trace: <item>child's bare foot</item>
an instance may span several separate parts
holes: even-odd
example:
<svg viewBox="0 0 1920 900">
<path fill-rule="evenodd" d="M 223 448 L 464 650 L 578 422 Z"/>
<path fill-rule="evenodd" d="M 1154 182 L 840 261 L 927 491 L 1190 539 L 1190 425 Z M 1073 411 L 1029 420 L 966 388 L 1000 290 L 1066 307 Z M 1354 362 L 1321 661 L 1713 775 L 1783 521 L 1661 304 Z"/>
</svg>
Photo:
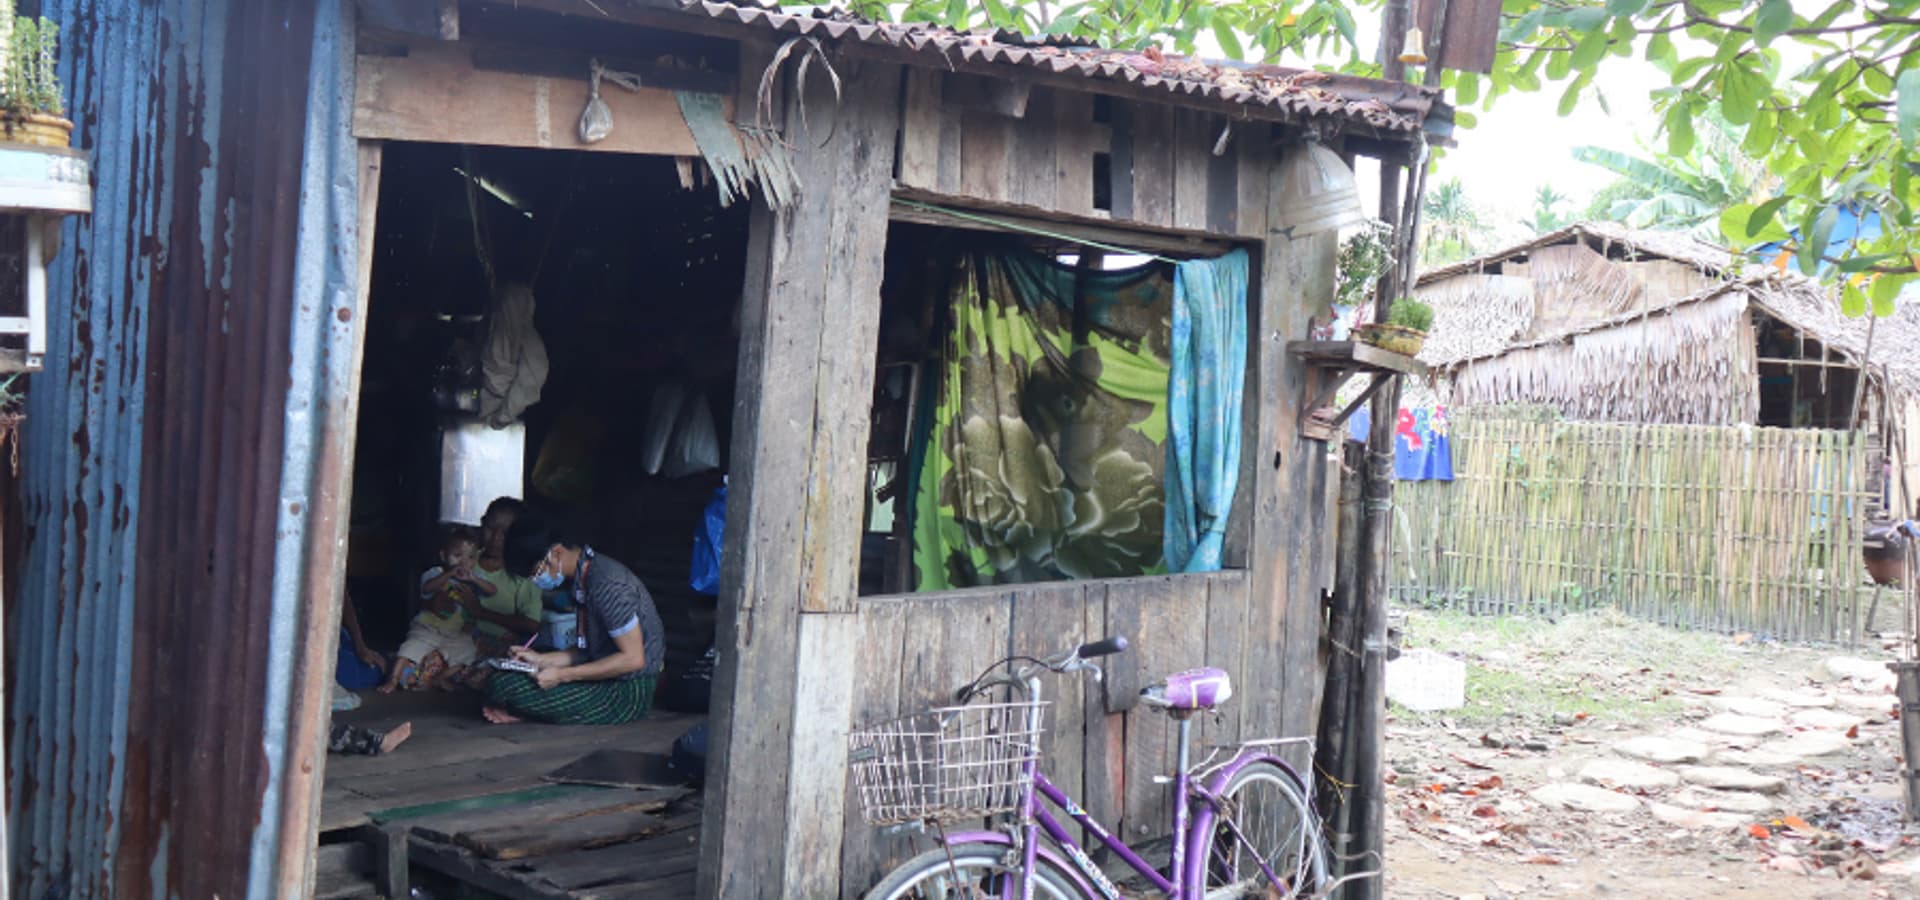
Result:
<svg viewBox="0 0 1920 900">
<path fill-rule="evenodd" d="M 377 692 L 383 694 L 391 694 L 395 692 L 398 687 L 396 682 L 391 680 L 378 687 Z"/>
<path fill-rule="evenodd" d="M 412 727 L 410 722 L 405 722 L 387 732 L 382 741 L 380 747 L 381 754 L 389 753 L 409 738 L 411 734 Z"/>
<path fill-rule="evenodd" d="M 513 724 L 525 721 L 520 718 L 509 713 L 503 709 L 491 706 L 483 707 L 483 717 L 492 724 Z"/>
</svg>

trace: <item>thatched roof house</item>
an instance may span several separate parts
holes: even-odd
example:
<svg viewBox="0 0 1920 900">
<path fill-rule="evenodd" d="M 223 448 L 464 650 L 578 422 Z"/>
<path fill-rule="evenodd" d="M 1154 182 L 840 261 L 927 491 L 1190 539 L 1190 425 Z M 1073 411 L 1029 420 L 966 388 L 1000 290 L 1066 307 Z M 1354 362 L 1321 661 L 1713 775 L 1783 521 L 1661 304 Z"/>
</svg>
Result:
<svg viewBox="0 0 1920 900">
<path fill-rule="evenodd" d="M 1717 283 L 1732 266 L 1731 252 L 1678 233 L 1636 230 L 1608 222 L 1579 223 L 1482 256 L 1421 273 L 1414 293 L 1436 309 L 1435 326 L 1422 358 L 1433 365 L 1445 365 L 1470 357 L 1494 353 L 1517 343 L 1561 334 L 1586 324 L 1661 305 Z"/>
</svg>

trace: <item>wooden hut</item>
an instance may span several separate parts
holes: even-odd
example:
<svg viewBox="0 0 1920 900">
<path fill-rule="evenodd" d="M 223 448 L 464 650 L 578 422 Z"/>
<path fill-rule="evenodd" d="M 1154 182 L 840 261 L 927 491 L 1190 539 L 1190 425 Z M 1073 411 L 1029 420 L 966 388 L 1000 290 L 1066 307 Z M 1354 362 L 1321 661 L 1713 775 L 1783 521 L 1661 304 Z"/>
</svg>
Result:
<svg viewBox="0 0 1920 900">
<path fill-rule="evenodd" d="M 1355 366 L 1288 351 L 1332 301 L 1336 235 L 1295 233 L 1275 184 L 1308 133 L 1341 153 L 1405 167 L 1451 132 L 1451 111 L 1435 90 L 1319 72 L 1111 51 L 1081 44 L 698 0 L 325 0 L 284 14 L 249 5 L 233 29 L 197 2 L 58 4 L 82 88 L 122 93 L 75 97 L 82 140 L 146 150 L 101 155 L 101 197 L 119 197 L 73 237 L 85 260 L 55 283 L 134 293 L 96 300 L 97 320 L 57 334 L 33 417 L 61 429 L 24 473 L 34 535 L 12 624 L 36 653 L 7 679 L 16 707 L 16 878 L 36 895 L 301 896 L 312 889 L 316 858 L 335 861 L 372 830 L 393 877 L 409 850 L 486 817 L 495 829 L 547 772 L 592 745 L 661 750 L 672 733 L 456 732 L 405 749 L 428 767 L 375 777 L 324 752 L 343 586 L 406 572 L 407 531 L 361 532 L 373 507 L 411 504 L 406 480 L 369 478 L 421 446 L 388 447 L 414 415 L 379 398 L 407 376 L 408 336 L 464 324 L 489 281 L 531 278 L 554 367 L 542 405 L 582 395 L 610 428 L 645 418 L 652 360 L 666 359 L 710 393 L 719 471 L 686 489 L 634 474 L 633 452 L 582 482 L 576 460 L 546 460 L 529 438 L 526 477 L 595 505 L 671 620 L 700 628 L 680 565 L 689 534 L 721 472 L 728 485 L 718 599 L 704 601 L 717 652 L 704 800 L 659 866 L 628 846 L 597 857 L 600 896 L 688 893 L 717 898 L 855 895 L 907 847 L 860 825 L 846 782 L 849 728 L 935 702 L 994 660 L 1120 633 L 1134 642 L 1095 685 L 1069 684 L 1054 708 L 1048 765 L 1100 817 L 1143 839 L 1167 820 L 1168 723 L 1134 707 L 1140 685 L 1181 666 L 1220 665 L 1235 678 L 1235 700 L 1202 727 L 1205 741 L 1313 734 L 1322 683 L 1323 599 L 1335 576 L 1327 451 L 1298 432 L 1310 369 Z M 1251 259 L 1240 475 L 1220 571 L 917 591 L 861 555 L 889 537 L 872 519 L 875 469 L 901 432 L 880 421 L 892 352 L 941 314 L 940 294 L 910 288 L 940 247 L 972 233 L 1088 267 L 1099 253 L 1185 259 L 1245 250 Z M 515 897 L 575 891 L 541 875 L 536 849 L 488 857 L 470 832 L 430 863 Z M 637 837 L 573 818 L 565 829 L 536 827 L 542 848 L 569 834 L 568 852 Z M 63 603 L 81 550 L 108 554 L 78 600 L 84 634 Z M 368 803 L 416 789 L 446 803 L 431 822 Z M 244 671 L 174 645 L 248 649 Z M 547 444 L 570 427 L 564 415 L 528 414 Z M 95 370 L 129 373 L 101 400 Z M 618 245 L 583 262 L 569 241 Z M 461 410 L 459 392 L 419 389 L 431 401 Z M 118 554 L 137 528 L 140 565 Z M 542 759 L 503 777 L 501 759 Z M 572 886 L 595 863 L 572 855 Z M 51 698 L 104 697 L 99 709 Z"/>
</svg>

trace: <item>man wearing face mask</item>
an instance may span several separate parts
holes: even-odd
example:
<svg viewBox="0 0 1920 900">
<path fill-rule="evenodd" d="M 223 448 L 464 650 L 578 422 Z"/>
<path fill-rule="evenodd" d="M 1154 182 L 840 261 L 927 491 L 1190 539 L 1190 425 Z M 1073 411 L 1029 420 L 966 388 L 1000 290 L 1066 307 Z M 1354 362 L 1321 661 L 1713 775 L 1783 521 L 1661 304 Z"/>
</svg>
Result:
<svg viewBox="0 0 1920 900">
<path fill-rule="evenodd" d="M 618 561 L 596 555 L 589 545 L 568 539 L 538 517 L 523 514 L 508 530 L 503 554 L 509 571 L 529 578 L 542 593 L 566 586 L 572 596 L 578 621 L 575 646 L 542 653 L 519 647 L 513 657 L 534 667 L 534 672 L 498 671 L 486 683 L 484 717 L 499 725 L 529 720 L 563 724 L 616 724 L 640 720 L 650 708 L 656 680 L 664 665 L 664 631 L 653 601 L 638 577 Z"/>
</svg>

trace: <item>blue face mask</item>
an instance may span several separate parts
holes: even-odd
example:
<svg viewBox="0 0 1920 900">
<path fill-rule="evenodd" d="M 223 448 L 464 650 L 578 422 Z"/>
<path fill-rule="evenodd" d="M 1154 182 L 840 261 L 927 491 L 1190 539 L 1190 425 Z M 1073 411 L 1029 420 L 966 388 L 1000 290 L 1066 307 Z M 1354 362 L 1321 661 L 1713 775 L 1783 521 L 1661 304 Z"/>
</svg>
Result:
<svg viewBox="0 0 1920 900">
<path fill-rule="evenodd" d="M 560 587 L 564 580 L 560 574 L 552 572 L 542 572 L 534 575 L 531 580 L 533 585 L 542 592 L 550 592 Z"/>
</svg>

